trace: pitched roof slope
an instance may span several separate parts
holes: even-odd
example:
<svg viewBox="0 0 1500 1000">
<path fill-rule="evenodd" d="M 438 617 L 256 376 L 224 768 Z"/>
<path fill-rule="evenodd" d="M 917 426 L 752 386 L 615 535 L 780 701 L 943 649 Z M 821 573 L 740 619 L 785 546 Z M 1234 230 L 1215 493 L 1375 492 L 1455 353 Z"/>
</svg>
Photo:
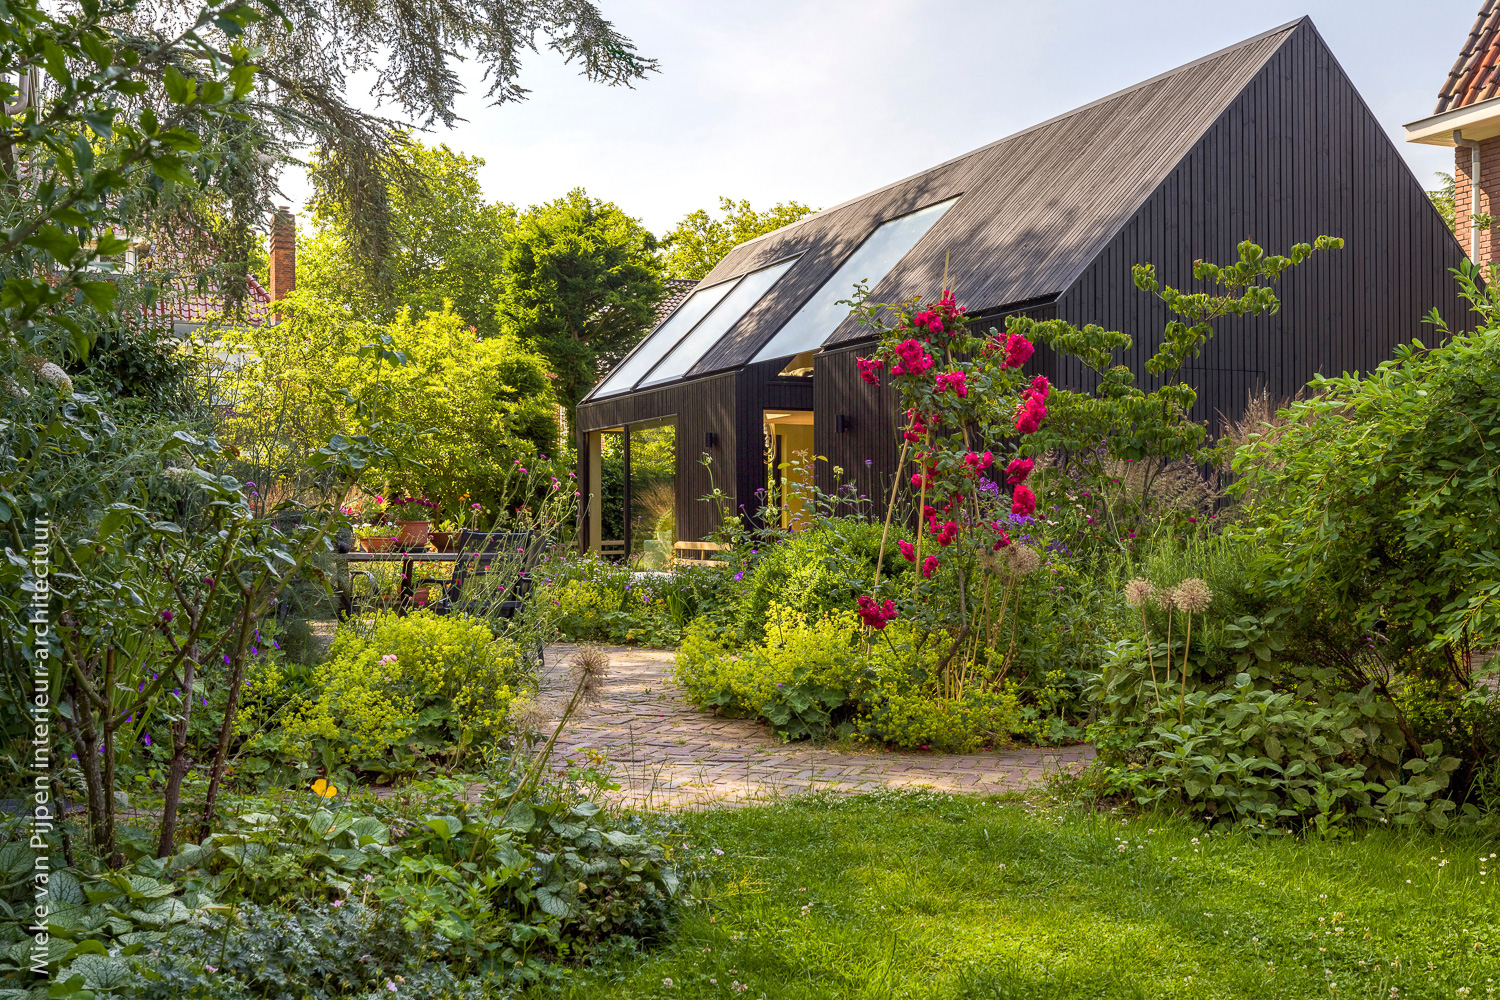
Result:
<svg viewBox="0 0 1500 1000">
<path fill-rule="evenodd" d="M 1492 98 L 1500 94 L 1500 0 L 1485 0 L 1459 56 L 1442 87 L 1434 114 L 1439 114 Z"/>
<path fill-rule="evenodd" d="M 886 278 L 871 289 L 875 301 L 939 293 L 946 255 L 950 285 L 975 314 L 1049 297 L 1064 292 L 1293 32 L 1311 23 L 1304 17 L 843 204 L 822 211 L 734 248 L 703 281 L 710 284 L 797 253 L 803 256 L 689 373 L 704 374 L 745 364 L 880 223 L 946 199 L 963 195 Z M 864 332 L 847 319 L 827 343 L 858 339 Z"/>
</svg>

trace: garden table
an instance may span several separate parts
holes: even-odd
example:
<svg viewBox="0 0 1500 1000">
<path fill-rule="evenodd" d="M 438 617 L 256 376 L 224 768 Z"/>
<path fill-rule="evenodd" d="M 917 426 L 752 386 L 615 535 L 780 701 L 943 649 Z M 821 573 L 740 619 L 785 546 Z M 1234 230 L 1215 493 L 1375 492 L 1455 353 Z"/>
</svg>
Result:
<svg viewBox="0 0 1500 1000">
<path fill-rule="evenodd" d="M 421 562 L 437 562 L 456 563 L 460 553 L 452 552 L 403 551 L 399 552 L 354 552 L 337 554 L 335 558 L 349 564 L 382 562 L 387 563 L 398 562 L 402 564 L 401 572 L 402 578 L 396 609 L 399 615 L 406 614 L 411 605 L 411 599 L 414 593 L 413 578 L 414 564 Z M 346 582 L 341 588 L 341 615 L 346 618 L 353 612 L 353 589 L 352 578 L 346 575 Z"/>
</svg>

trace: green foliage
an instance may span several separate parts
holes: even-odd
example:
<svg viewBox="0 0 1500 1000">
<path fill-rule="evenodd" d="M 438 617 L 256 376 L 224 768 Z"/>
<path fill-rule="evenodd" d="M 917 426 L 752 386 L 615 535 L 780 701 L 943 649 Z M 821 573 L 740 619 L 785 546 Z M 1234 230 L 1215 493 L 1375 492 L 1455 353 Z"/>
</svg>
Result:
<svg viewBox="0 0 1500 1000">
<path fill-rule="evenodd" d="M 722 196 L 718 201 L 722 218 L 713 218 L 707 210 L 700 209 L 686 215 L 662 240 L 665 277 L 700 280 L 733 248 L 751 239 L 791 224 L 816 210 L 796 201 L 781 202 L 762 212 L 755 211 L 748 200 L 735 201 Z"/>
<path fill-rule="evenodd" d="M 920 635 L 904 624 L 889 625 L 875 641 L 865 642 L 858 616 L 847 606 L 810 619 L 803 611 L 773 602 L 768 609 L 764 641 L 734 647 L 717 626 L 702 618 L 689 629 L 678 652 L 676 678 L 685 696 L 696 704 L 727 715 L 765 719 L 784 740 L 862 737 L 906 747 L 970 753 L 986 743 L 1004 743 L 1020 726 L 1018 697 L 1009 687 L 971 687 L 957 694 L 945 690 L 941 681 L 939 640 Z"/>
<path fill-rule="evenodd" d="M 766 718 L 785 740 L 853 733 L 848 721 L 860 684 L 862 668 L 858 617 L 846 608 L 810 617 L 803 611 L 774 602 L 767 610 L 766 642 L 735 650 L 725 643 L 719 629 L 705 621 L 696 622 L 685 637 L 677 657 L 676 679 L 687 698 L 697 704 L 730 715 Z"/>
<path fill-rule="evenodd" d="M 445 145 L 430 147 L 414 141 L 405 146 L 409 165 L 422 174 L 421 185 L 388 184 L 389 248 L 385 264 L 387 281 L 373 288 L 365 267 L 352 254 L 347 205 L 329 205 L 325 214 L 314 216 L 314 232 L 298 236 L 298 290 L 337 306 L 350 318 L 366 318 L 372 298 L 388 320 L 404 308 L 419 316 L 444 310 L 446 302 L 464 322 L 486 337 L 497 336 L 506 247 L 517 215 L 512 205 L 486 202 L 477 177 L 484 160 L 455 152 Z"/>
<path fill-rule="evenodd" d="M 570 411 L 605 371 L 629 351 L 652 324 L 655 307 L 663 292 L 657 239 L 638 222 L 612 203 L 589 197 L 582 188 L 520 214 L 504 257 L 505 278 L 500 325 L 547 359 L 558 378 L 559 395 Z"/>
<path fill-rule="evenodd" d="M 732 605 L 722 613 L 734 635 L 749 643 L 765 638 L 773 603 L 809 622 L 852 606 L 856 595 L 868 591 L 875 573 L 883 529 L 882 524 L 863 517 L 828 517 L 779 541 L 752 545 L 753 552 L 746 552 L 748 569 Z M 884 570 L 888 579 L 903 573 L 905 566 L 895 549 L 895 541 L 905 535 L 897 531 L 888 539 Z"/>
<path fill-rule="evenodd" d="M 1453 175 L 1439 170 L 1435 175 L 1438 183 L 1435 188 L 1427 190 L 1427 194 L 1434 207 L 1447 225 L 1451 232 L 1455 230 L 1455 183 Z"/>
<path fill-rule="evenodd" d="M 542 574 L 544 612 L 567 641 L 594 641 L 671 647 L 680 641 L 688 624 L 701 612 L 718 605 L 729 581 L 722 571 L 705 567 L 679 567 L 668 575 L 640 576 L 623 567 L 590 555 L 548 561 Z"/>
<path fill-rule="evenodd" d="M 219 378 L 217 391 L 236 403 L 225 423 L 225 437 L 238 448 L 247 480 L 287 490 L 306 490 L 308 480 L 307 457 L 330 435 L 349 432 L 357 417 L 350 400 L 379 395 L 386 407 L 419 433 L 402 443 L 400 452 L 373 463 L 365 478 L 372 488 L 426 497 L 451 514 L 475 502 L 493 510 L 509 510 L 529 498 L 517 495 L 517 483 L 558 446 L 556 398 L 544 361 L 508 336 L 479 339 L 457 314 L 446 310 L 415 318 L 404 312 L 382 327 L 347 320 L 299 290 L 288 299 L 291 317 L 280 325 L 236 330 L 231 342 L 248 357 Z M 398 367 L 372 364 L 357 347 L 372 338 L 404 360 Z M 546 485 L 528 479 L 543 492 Z"/>
<path fill-rule="evenodd" d="M 1118 460 L 1169 462 L 1191 457 L 1206 439 L 1206 428 L 1185 419 L 1198 398 L 1194 389 L 1178 380 L 1183 364 L 1199 355 L 1223 317 L 1257 316 L 1278 311 L 1279 302 L 1271 286 L 1289 269 L 1303 263 L 1315 252 L 1342 249 L 1343 239 L 1321 236 L 1312 244 L 1296 244 L 1286 256 L 1271 254 L 1247 239 L 1238 246 L 1238 261 L 1225 266 L 1197 260 L 1193 268 L 1194 278 L 1215 290 L 1191 293 L 1160 284 L 1152 264 L 1135 265 L 1131 271 L 1137 289 L 1158 297 L 1177 318 L 1167 323 L 1155 354 L 1147 361 L 1146 369 L 1165 383 L 1149 393 L 1136 385 L 1136 377 L 1127 366 L 1110 364 L 1116 353 L 1131 348 L 1133 337 L 1090 324 L 1080 328 L 1063 321 L 1008 317 L 1006 330 L 1028 337 L 1061 353 L 1074 355 L 1100 377 L 1092 394 L 1059 390 L 1049 400 L 1049 416 L 1041 431 L 1027 442 L 1029 455 L 1060 449 L 1091 455 L 1102 446 L 1108 456 Z"/>
<path fill-rule="evenodd" d="M 1245 480 L 1236 489 L 1257 491 L 1240 532 L 1265 553 L 1267 588 L 1279 600 L 1292 605 L 1315 593 L 1328 603 L 1330 618 L 1345 618 L 1370 635 L 1379 634 L 1396 657 L 1434 650 L 1450 659 L 1500 643 L 1500 527 L 1493 514 L 1500 501 L 1500 317 L 1494 291 L 1477 289 L 1474 272 L 1466 270 L 1459 278 L 1482 318 L 1481 329 L 1430 349 L 1419 342 L 1397 348 L 1396 357 L 1368 374 L 1314 380 L 1315 397 L 1292 404 L 1287 424 L 1274 435 L 1253 440 L 1236 456 L 1235 467 Z"/>
<path fill-rule="evenodd" d="M 512 640 L 495 637 L 486 623 L 460 614 L 442 616 L 421 608 L 406 617 L 388 613 L 376 615 L 366 636 L 344 628 L 335 638 L 326 659 L 313 673 L 313 692 L 276 731 L 259 737 L 250 749 L 303 761 L 332 758 L 368 770 L 382 771 L 387 756 L 403 748 L 431 755 L 491 744 L 506 733 L 509 705 L 528 673 L 520 650 Z"/>
</svg>

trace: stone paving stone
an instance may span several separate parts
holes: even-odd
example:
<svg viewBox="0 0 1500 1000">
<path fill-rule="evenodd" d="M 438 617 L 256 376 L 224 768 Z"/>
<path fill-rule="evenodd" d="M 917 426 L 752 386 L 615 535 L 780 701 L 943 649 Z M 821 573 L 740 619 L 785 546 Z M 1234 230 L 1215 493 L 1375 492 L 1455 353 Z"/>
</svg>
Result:
<svg viewBox="0 0 1500 1000">
<path fill-rule="evenodd" d="M 886 788 L 924 787 L 988 794 L 1019 790 L 1038 783 L 1055 770 L 1080 767 L 1093 757 L 1092 748 L 1024 749 L 967 755 L 883 751 L 855 753 L 782 743 L 768 727 L 751 720 L 723 718 L 699 711 L 682 699 L 671 676 L 673 653 L 612 646 L 610 670 L 600 704 L 580 710 L 557 745 L 564 757 L 587 749 L 604 752 L 614 766 L 619 798 L 637 805 L 677 810 L 771 801 L 816 790 L 854 794 Z M 565 662 L 575 647 L 561 645 L 548 648 L 539 701 L 559 711 L 569 695 Z"/>
</svg>

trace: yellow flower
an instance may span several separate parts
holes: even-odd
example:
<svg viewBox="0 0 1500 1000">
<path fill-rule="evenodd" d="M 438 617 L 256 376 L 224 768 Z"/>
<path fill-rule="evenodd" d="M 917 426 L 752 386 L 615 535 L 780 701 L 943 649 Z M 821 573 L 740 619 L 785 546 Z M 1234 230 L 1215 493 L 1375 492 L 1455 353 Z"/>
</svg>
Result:
<svg viewBox="0 0 1500 1000">
<path fill-rule="evenodd" d="M 311 789 L 315 795 L 325 798 L 330 798 L 338 795 L 338 788 L 320 777 L 312 784 Z"/>
</svg>

